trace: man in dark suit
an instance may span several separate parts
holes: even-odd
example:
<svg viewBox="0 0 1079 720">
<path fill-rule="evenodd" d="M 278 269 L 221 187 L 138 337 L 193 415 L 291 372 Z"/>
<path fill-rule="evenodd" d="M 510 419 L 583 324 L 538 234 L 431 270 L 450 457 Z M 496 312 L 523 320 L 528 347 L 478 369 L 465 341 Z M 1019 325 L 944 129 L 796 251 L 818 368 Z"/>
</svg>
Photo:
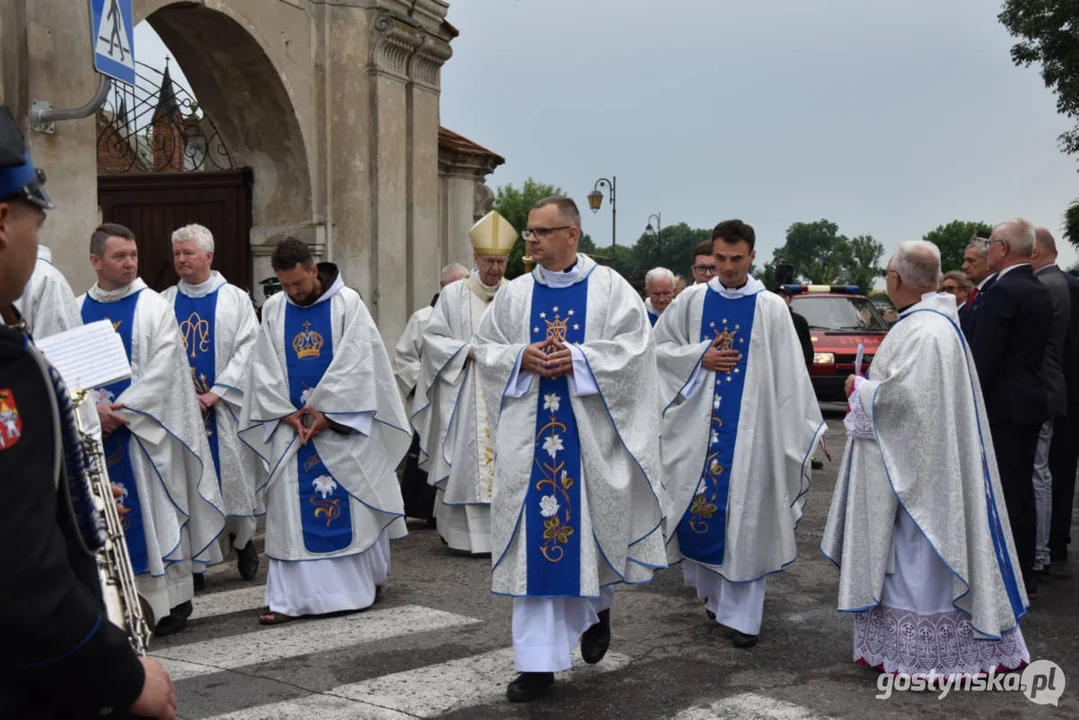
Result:
<svg viewBox="0 0 1079 720">
<path fill-rule="evenodd" d="M 80 719 L 101 716 L 175 718 L 175 692 L 167 673 L 157 660 L 138 657 L 122 631 L 108 620 L 103 609 L 95 558 L 87 548 L 90 540 L 97 541 L 85 478 L 81 485 L 68 479 L 67 456 L 57 430 L 66 393 L 25 333 L 12 303 L 20 297 L 36 262 L 38 229 L 52 205 L 43 189 L 44 177 L 32 167 L 23 139 L 6 107 L 0 107 L 0 382 L 0 545 L 5 551 L 5 577 L 0 586 L 0 615 L 6 624 L 0 648 L 0 717 L 24 720 Z"/>
<path fill-rule="evenodd" d="M 1067 411 L 1065 415 L 1055 419 L 1049 454 L 1049 468 L 1052 479 L 1052 507 L 1049 540 L 1050 560 L 1055 566 L 1068 560 L 1067 547 L 1070 542 L 1077 463 L 1079 456 L 1079 280 L 1069 273 L 1061 272 L 1060 276 L 1067 285 L 1072 310 L 1064 343 L 1063 358 L 1063 368 L 1066 390 Z M 1039 244 L 1043 243 L 1042 234 L 1052 239 L 1047 229 L 1039 227 L 1036 232 Z"/>
<path fill-rule="evenodd" d="M 958 311 L 961 327 L 969 341 L 972 336 L 972 328 L 976 311 L 980 307 L 983 295 L 991 286 L 995 280 L 995 274 L 989 269 L 988 254 L 988 236 L 982 237 L 983 233 L 978 232 L 973 236 L 965 251 L 962 269 L 973 286 L 962 308 Z"/>
<path fill-rule="evenodd" d="M 1034 484 L 1037 518 L 1036 549 L 1034 571 L 1038 574 L 1047 574 L 1051 562 L 1049 544 L 1052 513 L 1052 487 L 1054 482 L 1049 461 L 1051 441 L 1055 431 L 1055 423 L 1066 415 L 1068 410 L 1067 388 L 1064 371 L 1064 352 L 1071 316 L 1071 297 L 1066 275 L 1056 264 L 1057 252 L 1054 239 L 1046 228 L 1035 228 L 1036 241 L 1032 264 L 1035 276 L 1048 290 L 1052 304 L 1052 319 L 1050 336 L 1042 369 L 1047 392 L 1047 405 L 1050 417 L 1041 427 L 1035 457 Z"/>
<path fill-rule="evenodd" d="M 781 286 L 777 292 L 786 302 L 790 311 L 791 318 L 795 328 L 802 350 L 807 370 L 811 370 L 814 354 L 810 330 L 807 319 L 800 314 L 795 312 L 791 306 L 792 302 L 792 293 L 785 287 Z"/>
<path fill-rule="evenodd" d="M 1044 285 L 1035 278 L 1030 263 L 1035 244 L 1034 226 L 1023 219 L 1009 219 L 995 226 L 987 245 L 990 269 L 997 274 L 995 282 L 985 294 L 977 313 L 970 344 L 981 383 L 1017 555 L 1029 596 L 1037 593 L 1033 570 L 1036 539 L 1036 513 L 1033 481 L 1034 461 L 1040 427 L 1049 417 L 1046 388 L 1041 374 L 1052 321 L 1052 301 Z"/>
</svg>

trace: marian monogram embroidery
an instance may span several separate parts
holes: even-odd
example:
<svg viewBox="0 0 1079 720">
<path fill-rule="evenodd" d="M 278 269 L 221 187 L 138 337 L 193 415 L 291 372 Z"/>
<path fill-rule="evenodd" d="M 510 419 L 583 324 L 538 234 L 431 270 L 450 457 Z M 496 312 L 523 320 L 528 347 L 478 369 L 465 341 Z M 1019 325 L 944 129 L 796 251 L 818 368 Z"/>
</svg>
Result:
<svg viewBox="0 0 1079 720">
<path fill-rule="evenodd" d="M 210 351 L 210 324 L 196 312 L 192 312 L 188 318 L 179 324 L 185 348 L 190 354 L 190 358 L 196 358 L 198 353 L 204 353 Z"/>
<path fill-rule="evenodd" d="M 311 330 L 311 325 L 310 321 L 306 321 L 302 324 L 304 329 L 295 335 L 292 342 L 292 347 L 299 359 L 312 358 L 320 357 L 322 348 L 324 344 L 324 338 L 319 332 Z"/>
</svg>

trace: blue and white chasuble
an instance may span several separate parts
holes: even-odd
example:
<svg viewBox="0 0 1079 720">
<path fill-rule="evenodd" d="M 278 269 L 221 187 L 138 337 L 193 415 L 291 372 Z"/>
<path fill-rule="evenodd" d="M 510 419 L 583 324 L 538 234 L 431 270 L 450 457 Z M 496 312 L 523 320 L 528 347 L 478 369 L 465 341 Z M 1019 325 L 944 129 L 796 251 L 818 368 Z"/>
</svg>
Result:
<svg viewBox="0 0 1079 720">
<path fill-rule="evenodd" d="M 309 553 L 330 553 L 348 548 L 353 538 L 349 494 L 334 478 L 319 456 L 313 441 L 299 447 L 296 458 L 298 475 L 299 501 L 304 546 Z M 289 303 L 285 311 L 286 364 L 290 400 L 297 409 L 305 406 L 311 393 L 318 385 L 333 359 L 332 302 L 320 302 L 306 308 Z"/>
<path fill-rule="evenodd" d="M 215 322 L 218 290 L 203 297 L 193 298 L 181 292 L 176 293 L 174 308 L 197 393 L 201 395 L 211 391 L 216 381 L 215 343 L 216 333 Z M 221 486 L 219 445 L 216 412 L 211 408 L 202 414 L 219 487 Z"/>
<path fill-rule="evenodd" d="M 733 299 L 725 299 L 717 292 L 709 290 L 705 296 L 700 341 L 712 343 L 718 341 L 719 350 L 738 350 L 742 356 L 740 363 L 728 373 L 716 373 L 713 391 L 711 423 L 705 460 L 697 490 L 677 529 L 682 556 L 703 563 L 720 566 L 724 563 L 730 481 L 738 433 L 738 423 L 749 358 L 750 339 L 753 326 L 757 299 L 755 294 Z"/>
<path fill-rule="evenodd" d="M 120 426 L 103 441 L 110 482 L 121 487 L 123 493 L 118 501 L 121 520 L 134 574 L 148 573 L 148 558 L 143 511 L 131 458 L 131 444 L 134 437 L 126 426 Z M 132 354 L 132 334 L 135 312 L 140 292 L 135 292 L 120 300 L 108 303 L 99 302 L 88 295 L 82 304 L 81 315 L 84 324 L 104 320 L 112 322 L 114 329 L 120 336 L 130 363 Z M 112 403 L 132 384 L 129 378 L 96 389 L 96 403 Z"/>
<path fill-rule="evenodd" d="M 581 454 L 576 420 L 571 406 L 568 379 L 563 376 L 556 378 L 539 378 L 539 387 L 533 467 L 524 506 L 528 561 L 527 595 L 531 597 L 580 597 L 581 539 L 579 531 Z M 532 296 L 531 334 L 534 342 L 545 340 L 553 344 L 547 353 L 558 351 L 554 343 L 568 344 L 583 342 L 586 317 L 588 280 L 558 289 L 536 282 Z"/>
</svg>

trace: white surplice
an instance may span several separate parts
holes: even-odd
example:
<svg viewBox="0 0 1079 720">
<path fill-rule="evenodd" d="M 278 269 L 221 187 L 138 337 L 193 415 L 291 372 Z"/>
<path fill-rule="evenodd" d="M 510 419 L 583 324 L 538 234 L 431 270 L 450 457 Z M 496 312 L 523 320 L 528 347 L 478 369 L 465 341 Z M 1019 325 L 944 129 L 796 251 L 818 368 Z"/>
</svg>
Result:
<svg viewBox="0 0 1079 720">
<path fill-rule="evenodd" d="M 930 292 L 916 305 L 903 312 L 876 353 L 868 380 L 859 378 L 851 401 L 853 409 L 846 422 L 849 434 L 821 546 L 822 552 L 840 567 L 839 611 L 855 613 L 855 659 L 888 671 L 912 674 L 987 672 L 991 666 L 1015 667 L 1030 659 L 1018 623 L 1028 604 L 1016 557 L 984 403 L 975 366 L 960 329 L 954 298 Z"/>
<path fill-rule="evenodd" d="M 671 563 L 684 560 L 684 577 L 717 616 L 717 622 L 749 635 L 758 635 L 763 615 L 766 576 L 781 570 L 796 559 L 795 526 L 801 518 L 810 479 L 811 449 L 826 429 L 785 302 L 751 277 L 743 288 L 730 291 L 716 279 L 687 288 L 667 307 L 654 328 L 663 421 L 662 452 L 664 477 L 671 502 L 667 515 L 668 558 Z M 711 442 L 715 373 L 704 369 L 700 362 L 712 343 L 700 337 L 706 294 L 717 293 L 724 301 L 757 296 L 748 348 L 739 348 L 745 357 L 743 394 L 737 416 L 737 438 L 729 474 L 724 559 L 720 566 L 684 559 L 679 546 L 678 527 L 697 495 Z"/>
<path fill-rule="evenodd" d="M 192 562 L 213 563 L 222 559 L 216 541 L 224 527 L 225 515 L 210 450 L 172 305 L 138 279 L 134 282 L 119 291 L 102 291 L 96 284 L 78 300 L 80 309 L 87 296 L 101 303 L 116 302 L 138 292 L 131 336 L 131 385 L 112 401 L 125 406 L 117 412 L 127 420 L 133 437 L 129 452 L 138 488 L 148 552 L 148 573 L 136 576 L 139 593 L 147 600 L 159 621 L 173 608 L 193 598 Z"/>
<path fill-rule="evenodd" d="M 438 489 L 435 507 L 438 532 L 451 548 L 478 554 L 491 553 L 490 506 L 494 477 L 493 442 L 483 390 L 476 377 L 475 364 L 468 356 L 474 335 L 484 314 L 499 288 L 506 284 L 504 280 L 496 287 L 485 287 L 474 273 L 471 277 L 450 284 L 443 288 L 423 335 L 422 367 L 412 413 L 413 426 L 420 437 L 421 459 L 420 468 L 428 473 L 428 482 Z"/>
<path fill-rule="evenodd" d="M 571 647 L 614 598 L 609 587 L 622 582 L 637 584 L 649 582 L 657 569 L 666 566 L 662 534 L 663 490 L 658 478 L 658 418 L 655 403 L 638 401 L 655 395 L 654 353 L 650 325 L 642 300 L 619 274 L 581 254 L 566 273 L 549 272 L 541 266 L 501 288 L 482 320 L 473 345 L 494 436 L 495 476 L 492 499 L 493 592 L 514 597 L 514 645 L 517 670 L 545 673 L 569 668 Z M 532 373 L 520 371 L 521 353 L 531 342 L 531 297 L 536 283 L 564 287 L 588 281 L 585 341 L 572 347 L 574 373 L 568 379 L 570 401 L 580 440 L 582 506 L 576 517 L 581 551 L 579 597 L 528 597 L 528 556 L 522 507 L 528 491 L 534 455 L 539 382 Z"/>
<path fill-rule="evenodd" d="M 63 274 L 52 263 L 50 249 L 44 246 L 39 246 L 37 259 L 34 270 L 21 298 L 14 303 L 16 307 L 25 319 L 34 338 L 38 340 L 81 326 L 82 322 L 79 312 L 79 305 L 71 288 Z"/>
<path fill-rule="evenodd" d="M 172 306 L 179 292 L 190 298 L 203 298 L 217 291 L 218 297 L 215 308 L 213 348 L 215 365 L 214 385 L 209 389 L 220 398 L 213 408 L 216 421 L 221 493 L 227 518 L 225 530 L 235 536 L 235 548 L 243 548 L 256 534 L 256 515 L 262 514 L 256 499 L 256 489 L 263 484 L 266 472 L 263 461 L 239 437 L 239 416 L 241 411 L 248 364 L 258 331 L 258 322 L 251 299 L 245 291 L 230 283 L 216 270 L 206 282 L 194 286 L 182 280 L 162 293 L 163 298 Z M 223 534 L 222 547 L 227 539 Z"/>
<path fill-rule="evenodd" d="M 347 434 L 327 430 L 312 440 L 324 465 L 349 495 L 352 541 L 347 547 L 330 553 L 311 553 L 304 545 L 296 456 L 300 445 L 295 430 L 279 421 L 299 410 L 290 399 L 286 352 L 293 352 L 291 338 L 285 338 L 286 309 L 293 301 L 283 292 L 270 297 L 262 309 L 262 323 L 249 367 L 241 419 L 241 437 L 267 459 L 271 470 L 265 488 L 266 546 L 269 568 L 266 599 L 271 611 L 294 616 L 364 608 L 372 604 L 376 587 L 385 583 L 389 568 L 389 550 L 384 540 L 406 537 L 401 493 L 395 470 L 412 442 L 407 419 L 383 341 L 363 301 L 355 291 L 345 286 L 335 266 L 320 262 L 320 277 L 327 278 L 317 303 L 331 303 L 333 357 L 320 382 L 310 392 L 306 405 L 351 431 Z"/>
<path fill-rule="evenodd" d="M 407 407 L 414 394 L 420 376 L 423 333 L 434 310 L 433 306 L 425 306 L 415 311 L 410 317 L 392 355 L 392 367 L 402 399 Z"/>
</svg>

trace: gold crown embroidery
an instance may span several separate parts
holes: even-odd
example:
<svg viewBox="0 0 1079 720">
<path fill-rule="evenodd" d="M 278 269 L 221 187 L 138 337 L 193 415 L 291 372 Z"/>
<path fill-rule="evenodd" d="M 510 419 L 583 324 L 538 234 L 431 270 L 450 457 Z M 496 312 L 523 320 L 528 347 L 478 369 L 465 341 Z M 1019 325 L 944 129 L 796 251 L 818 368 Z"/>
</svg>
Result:
<svg viewBox="0 0 1079 720">
<path fill-rule="evenodd" d="M 292 342 L 292 347 L 296 353 L 299 359 L 320 357 L 321 349 L 324 344 L 324 339 L 322 335 L 316 331 L 311 330 L 311 322 L 305 321 L 303 325 L 304 329 L 295 336 Z"/>
</svg>

